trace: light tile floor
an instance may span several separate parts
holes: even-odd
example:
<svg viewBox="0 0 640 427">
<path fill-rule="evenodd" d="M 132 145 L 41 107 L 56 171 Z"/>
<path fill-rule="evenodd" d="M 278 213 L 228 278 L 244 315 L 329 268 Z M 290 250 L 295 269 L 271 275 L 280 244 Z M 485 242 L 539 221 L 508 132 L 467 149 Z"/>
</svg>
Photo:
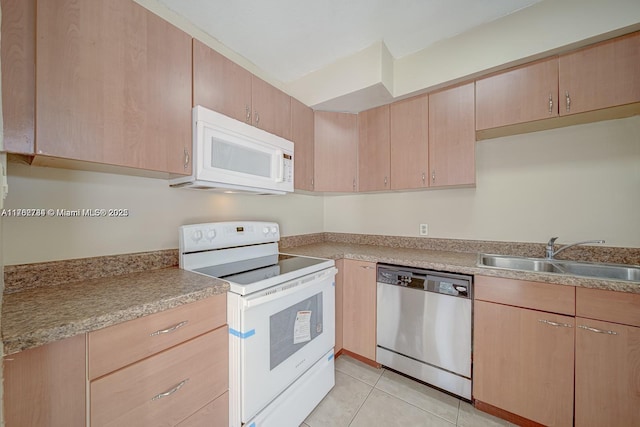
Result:
<svg viewBox="0 0 640 427">
<path fill-rule="evenodd" d="M 335 362 L 335 386 L 304 422 L 301 427 L 372 427 L 399 426 L 450 427 L 454 426 L 467 427 L 513 427 L 510 423 L 476 410 L 471 404 L 385 369 L 376 369 L 347 356 L 340 356 Z"/>
</svg>

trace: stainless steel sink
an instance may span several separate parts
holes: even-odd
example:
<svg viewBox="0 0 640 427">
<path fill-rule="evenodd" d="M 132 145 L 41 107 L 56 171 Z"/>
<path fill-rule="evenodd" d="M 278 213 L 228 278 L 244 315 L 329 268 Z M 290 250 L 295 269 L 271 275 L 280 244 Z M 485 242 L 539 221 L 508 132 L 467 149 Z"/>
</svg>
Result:
<svg viewBox="0 0 640 427">
<path fill-rule="evenodd" d="M 572 275 L 585 277 L 640 282 L 640 266 L 616 264 L 595 263 L 559 260 L 543 258 L 535 258 L 485 254 L 479 254 L 478 261 L 478 266 L 504 269 L 537 272 L 541 272 Z"/>
</svg>

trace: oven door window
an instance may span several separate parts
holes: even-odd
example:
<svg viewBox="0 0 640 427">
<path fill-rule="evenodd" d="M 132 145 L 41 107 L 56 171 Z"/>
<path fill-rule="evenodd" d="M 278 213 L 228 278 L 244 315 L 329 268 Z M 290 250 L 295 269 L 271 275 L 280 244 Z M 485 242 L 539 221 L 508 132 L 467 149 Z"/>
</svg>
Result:
<svg viewBox="0 0 640 427">
<path fill-rule="evenodd" d="M 322 291 L 281 311 L 270 316 L 270 369 L 272 370 L 286 360 L 292 355 L 323 333 L 323 304 Z"/>
</svg>

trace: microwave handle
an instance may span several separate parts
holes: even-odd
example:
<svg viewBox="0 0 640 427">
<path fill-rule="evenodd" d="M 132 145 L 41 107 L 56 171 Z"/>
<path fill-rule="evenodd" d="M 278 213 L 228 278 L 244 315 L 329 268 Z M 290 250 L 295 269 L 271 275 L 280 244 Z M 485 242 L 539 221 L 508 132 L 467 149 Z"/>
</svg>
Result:
<svg viewBox="0 0 640 427">
<path fill-rule="evenodd" d="M 284 154 L 282 150 L 276 150 L 277 164 L 278 170 L 276 176 L 276 182 L 283 182 L 284 180 Z"/>
</svg>

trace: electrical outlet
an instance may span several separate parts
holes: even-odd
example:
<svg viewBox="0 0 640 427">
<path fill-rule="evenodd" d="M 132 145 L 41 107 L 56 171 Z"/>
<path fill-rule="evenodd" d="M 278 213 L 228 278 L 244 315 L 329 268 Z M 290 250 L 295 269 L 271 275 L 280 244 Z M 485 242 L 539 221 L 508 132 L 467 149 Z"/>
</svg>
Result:
<svg viewBox="0 0 640 427">
<path fill-rule="evenodd" d="M 428 224 L 420 224 L 419 233 L 422 236 L 427 236 L 428 234 Z"/>
</svg>

